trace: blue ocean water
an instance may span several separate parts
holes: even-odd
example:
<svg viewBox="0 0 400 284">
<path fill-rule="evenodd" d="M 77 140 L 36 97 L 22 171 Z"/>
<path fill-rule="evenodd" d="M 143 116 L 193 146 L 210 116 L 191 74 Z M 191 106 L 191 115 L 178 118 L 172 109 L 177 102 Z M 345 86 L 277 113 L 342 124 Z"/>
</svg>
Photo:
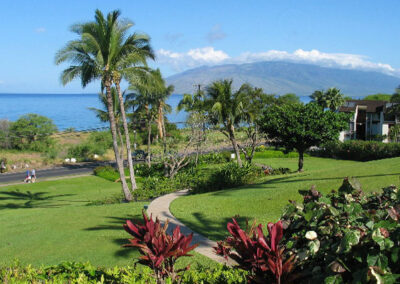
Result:
<svg viewBox="0 0 400 284">
<path fill-rule="evenodd" d="M 108 124 L 101 123 L 92 111 L 88 109 L 89 107 L 102 108 L 97 94 L 0 94 L 0 119 L 7 119 L 11 121 L 15 121 L 22 115 L 29 113 L 36 113 L 51 118 L 60 131 L 72 127 L 79 130 L 91 129 L 108 126 Z M 173 107 L 173 113 L 166 115 L 171 122 L 184 122 L 186 118 L 186 112 L 175 112 L 175 108 L 181 99 L 183 95 L 174 94 L 168 99 L 168 103 Z"/>
</svg>

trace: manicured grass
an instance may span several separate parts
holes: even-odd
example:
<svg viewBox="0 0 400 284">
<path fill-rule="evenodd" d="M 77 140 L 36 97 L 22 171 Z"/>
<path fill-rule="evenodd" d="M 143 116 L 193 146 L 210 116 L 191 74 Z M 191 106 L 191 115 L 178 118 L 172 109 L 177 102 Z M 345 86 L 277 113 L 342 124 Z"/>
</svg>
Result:
<svg viewBox="0 0 400 284">
<path fill-rule="evenodd" d="M 5 187 L 0 187 L 0 265 L 8 265 L 17 259 L 23 264 L 31 264 L 35 266 L 57 264 L 63 261 L 90 261 L 93 265 L 106 266 L 119 266 L 133 264 L 133 259 L 138 257 L 139 253 L 134 249 L 121 247 L 130 236 L 123 230 L 122 225 L 126 219 L 141 220 L 141 210 L 148 202 L 123 203 L 106 205 L 87 206 L 91 201 L 98 200 L 117 195 L 120 191 L 120 185 L 94 176 L 43 182 Z M 191 262 L 207 265 L 212 261 L 196 253 L 194 258 L 184 260 L 181 265 Z"/>
<path fill-rule="evenodd" d="M 244 225 L 246 218 L 250 221 L 254 219 L 265 224 L 269 221 L 276 221 L 280 216 L 284 207 L 288 204 L 288 200 L 301 200 L 301 196 L 297 193 L 299 189 L 309 189 L 312 185 L 316 185 L 317 189 L 325 193 L 329 192 L 333 189 L 337 190 L 345 176 L 353 176 L 357 178 L 365 191 L 377 191 L 386 186 L 393 184 L 399 185 L 400 167 L 400 158 L 396 158 L 366 162 L 360 162 L 308 157 L 305 160 L 305 171 L 301 173 L 267 177 L 261 184 L 250 185 L 239 188 L 182 197 L 174 201 L 171 206 L 172 213 L 184 223 L 196 231 L 212 239 L 217 240 L 223 239 L 227 235 L 226 224 L 234 215 L 239 215 L 239 221 Z M 268 159 L 256 158 L 255 162 L 271 165 L 273 167 L 287 167 L 294 171 L 297 169 L 297 158 L 276 158 Z"/>
</svg>

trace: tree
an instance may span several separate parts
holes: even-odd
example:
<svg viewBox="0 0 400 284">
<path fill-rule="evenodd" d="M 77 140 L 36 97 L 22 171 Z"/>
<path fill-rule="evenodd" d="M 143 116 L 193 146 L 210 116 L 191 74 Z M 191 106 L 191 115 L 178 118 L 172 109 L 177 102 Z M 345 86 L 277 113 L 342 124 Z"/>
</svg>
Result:
<svg viewBox="0 0 400 284">
<path fill-rule="evenodd" d="M 51 135 L 55 133 L 57 129 L 52 120 L 44 116 L 36 114 L 27 114 L 22 116 L 16 121 L 12 123 L 9 129 L 9 133 L 11 137 L 11 141 L 12 147 L 23 150 L 27 149 L 37 151 L 44 151 L 55 142 L 51 139 Z"/>
<path fill-rule="evenodd" d="M 254 155 L 255 149 L 260 140 L 259 133 L 259 126 L 257 122 L 257 118 L 261 115 L 264 108 L 268 105 L 276 103 L 276 100 L 274 96 L 265 94 L 261 88 L 252 87 L 251 85 L 247 84 L 243 84 L 238 91 L 238 100 L 242 102 L 243 107 L 243 111 L 245 126 L 244 128 L 249 142 L 242 145 L 238 143 L 238 146 L 244 155 L 247 162 L 251 163 Z"/>
<path fill-rule="evenodd" d="M 363 100 L 379 100 L 388 101 L 388 103 L 391 99 L 392 95 L 388 94 L 378 93 L 377 94 L 369 95 L 364 97 Z"/>
<path fill-rule="evenodd" d="M 206 95 L 203 106 L 208 114 L 210 119 L 210 123 L 218 127 L 221 125 L 220 131 L 230 140 L 237 157 L 238 166 L 242 167 L 242 163 L 238 145 L 235 134 L 235 129 L 239 124 L 240 122 L 244 121 L 245 116 L 242 98 L 237 91 L 235 94 L 232 90 L 232 80 L 226 80 L 215 81 L 208 86 L 206 90 Z"/>
<path fill-rule="evenodd" d="M 287 94 L 279 96 L 275 99 L 275 103 L 280 105 L 284 104 L 301 103 L 301 101 L 299 97 L 296 94 L 290 93 Z"/>
<path fill-rule="evenodd" d="M 120 14 L 119 10 L 108 13 L 106 19 L 100 10 L 95 10 L 95 21 L 74 25 L 70 29 L 78 35 L 78 39 L 68 42 L 65 47 L 57 52 L 55 60 L 56 64 L 59 64 L 70 61 L 71 65 L 61 73 L 61 80 L 64 85 L 70 82 L 76 78 L 80 78 L 82 87 L 86 87 L 90 82 L 101 79 L 101 89 L 106 91 L 108 113 L 113 142 L 113 148 L 118 169 L 121 179 L 121 185 L 126 200 L 130 202 L 133 198 L 126 182 L 124 171 L 123 162 L 120 158 L 118 149 L 116 124 L 111 89 L 113 82 L 113 77 L 117 61 L 115 56 L 121 43 L 119 41 L 125 33 L 124 29 L 120 27 L 118 20 Z"/>
<path fill-rule="evenodd" d="M 339 89 L 335 88 L 329 88 L 329 89 L 325 91 L 321 90 L 317 90 L 309 97 L 313 100 L 311 101 L 314 102 L 320 106 L 324 109 L 328 108 L 332 111 L 336 111 L 345 101 L 344 95 L 341 93 Z"/>
<path fill-rule="evenodd" d="M 319 146 L 324 143 L 337 140 L 339 136 L 340 131 L 344 130 L 348 125 L 349 118 L 347 114 L 334 112 L 329 110 L 325 111 L 318 105 L 314 103 L 310 103 L 305 105 L 300 104 L 272 105 L 265 109 L 259 122 L 261 131 L 265 133 L 269 139 L 273 140 L 288 151 L 295 149 L 299 153 L 298 170 L 300 173 L 303 169 L 304 157 L 304 152 L 312 146 Z"/>
</svg>

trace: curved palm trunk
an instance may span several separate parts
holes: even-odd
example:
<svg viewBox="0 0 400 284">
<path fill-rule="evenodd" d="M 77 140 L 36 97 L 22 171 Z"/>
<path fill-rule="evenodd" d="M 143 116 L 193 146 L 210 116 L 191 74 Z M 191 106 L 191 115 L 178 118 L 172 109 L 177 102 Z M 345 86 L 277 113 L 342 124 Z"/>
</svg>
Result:
<svg viewBox="0 0 400 284">
<path fill-rule="evenodd" d="M 129 134 L 128 124 L 127 123 L 125 110 L 124 106 L 124 102 L 120 88 L 119 82 L 116 82 L 115 85 L 117 90 L 118 96 L 120 103 L 120 107 L 123 126 L 125 134 L 126 145 L 127 153 L 127 157 L 130 175 L 131 184 L 132 186 L 132 190 L 135 190 L 137 187 L 135 178 L 133 165 L 131 148 L 131 144 Z"/>
<path fill-rule="evenodd" d="M 163 113 L 162 104 L 160 103 L 158 107 L 158 114 L 157 125 L 159 134 L 159 138 L 162 139 L 163 139 Z"/>
<path fill-rule="evenodd" d="M 235 137 L 234 130 L 234 126 L 232 125 L 230 125 L 228 130 L 229 136 L 230 139 L 236 155 L 237 156 L 237 160 L 239 167 L 242 167 L 242 162 L 241 160 L 239 148 Z"/>
<path fill-rule="evenodd" d="M 116 127 L 118 138 L 119 136 L 120 146 L 119 153 L 121 161 L 123 158 L 123 149 L 124 145 L 122 135 L 120 130 L 118 126 Z"/>
<path fill-rule="evenodd" d="M 117 134 L 116 123 L 113 108 L 113 103 L 111 93 L 111 84 L 105 84 L 106 89 L 107 101 L 107 106 L 111 131 L 113 140 L 113 147 L 116 161 L 121 180 L 121 183 L 124 196 L 126 201 L 132 201 L 133 197 L 127 185 L 125 177 L 123 163 L 122 159 L 120 159 L 118 146 L 117 139 Z"/>
</svg>

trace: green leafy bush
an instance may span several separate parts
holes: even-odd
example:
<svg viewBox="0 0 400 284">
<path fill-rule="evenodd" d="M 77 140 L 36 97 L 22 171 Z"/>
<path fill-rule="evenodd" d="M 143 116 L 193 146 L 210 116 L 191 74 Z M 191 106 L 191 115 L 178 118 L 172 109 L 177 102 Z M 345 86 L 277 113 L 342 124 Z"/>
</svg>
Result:
<svg viewBox="0 0 400 284">
<path fill-rule="evenodd" d="M 362 192 L 357 181 L 353 179 L 345 179 L 338 192 L 333 192 L 324 197 L 318 190 L 301 191 L 304 197 L 303 203 L 299 204 L 293 201 L 287 206 L 281 219 L 284 225 L 284 245 L 298 256 L 296 264 L 299 275 L 308 283 L 370 283 L 395 283 L 400 275 L 400 196 L 398 188 L 391 186 L 383 189 L 383 193 L 367 195 Z"/>
<path fill-rule="evenodd" d="M 210 176 L 205 179 L 200 178 L 192 185 L 192 189 L 195 193 L 212 191 L 235 187 L 251 183 L 263 174 L 262 169 L 251 164 L 245 163 L 243 167 L 239 167 L 236 162 L 231 162 L 224 165 L 213 172 Z"/>
<path fill-rule="evenodd" d="M 153 275 L 153 272 L 148 267 L 134 266 L 108 268 L 96 267 L 88 263 L 65 262 L 60 264 L 52 266 L 36 268 L 29 266 L 24 267 L 17 264 L 7 267 L 0 267 L 0 283 L 79 283 L 83 284 L 88 283 L 114 283 L 131 284 L 135 283 L 146 284 L 156 284 L 157 282 Z M 222 265 L 218 265 L 213 268 L 206 268 L 190 269 L 184 273 L 179 281 L 175 282 L 167 278 L 165 283 L 178 283 L 193 284 L 197 283 L 210 284 L 243 284 L 247 283 L 247 272 L 242 270 L 234 269 Z"/>
<path fill-rule="evenodd" d="M 120 176 L 119 174 L 113 167 L 109 166 L 99 166 L 94 169 L 94 175 L 98 176 L 110 181 L 114 181 L 113 182 L 120 178 Z"/>
<path fill-rule="evenodd" d="M 198 162 L 200 164 L 219 164 L 227 162 L 229 162 L 230 158 L 230 153 L 226 152 L 211 152 L 213 153 L 203 154 L 199 155 Z"/>
<path fill-rule="evenodd" d="M 389 158 L 396 157 L 400 156 L 400 143 L 386 143 L 374 141 L 349 140 L 344 142 L 334 142 L 325 144 L 318 150 L 314 150 L 310 152 L 312 155 L 324 157 L 344 159 L 347 160 L 366 161 Z"/>
</svg>

